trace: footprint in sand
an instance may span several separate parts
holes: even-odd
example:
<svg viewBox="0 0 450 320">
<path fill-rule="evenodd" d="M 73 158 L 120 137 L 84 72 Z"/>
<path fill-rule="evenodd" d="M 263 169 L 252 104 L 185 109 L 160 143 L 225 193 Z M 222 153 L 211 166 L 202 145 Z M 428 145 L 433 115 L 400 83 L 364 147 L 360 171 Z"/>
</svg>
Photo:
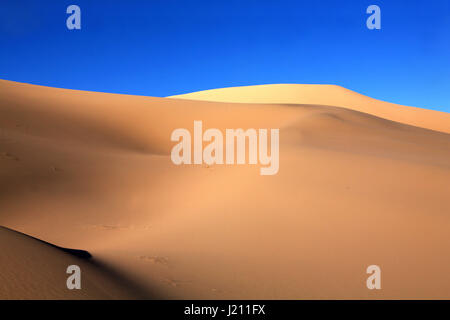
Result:
<svg viewBox="0 0 450 320">
<path fill-rule="evenodd" d="M 128 229 L 130 228 L 126 226 L 114 225 L 89 225 L 85 227 L 91 229 L 108 230 L 117 230 L 124 229 Z"/>
<path fill-rule="evenodd" d="M 1 154 L 0 152 L 0 157 L 6 159 L 10 160 L 19 161 L 19 158 L 16 156 L 8 152 L 2 152 Z"/>
<path fill-rule="evenodd" d="M 168 264 L 168 260 L 166 257 L 156 256 L 139 256 L 139 259 L 155 264 L 159 264 L 166 265 Z"/>
<path fill-rule="evenodd" d="M 83 227 L 87 229 L 106 230 L 135 230 L 139 229 L 146 230 L 150 230 L 152 226 L 143 226 L 125 225 L 115 225 L 97 224 L 94 224 L 90 225 L 86 225 Z"/>
<path fill-rule="evenodd" d="M 52 172 L 57 173 L 62 172 L 62 169 L 56 166 L 52 166 L 51 169 Z"/>
<path fill-rule="evenodd" d="M 178 287 L 182 284 L 188 284 L 192 281 L 185 280 L 181 280 L 169 279 L 167 278 L 163 280 L 164 282 L 173 287 Z"/>
</svg>

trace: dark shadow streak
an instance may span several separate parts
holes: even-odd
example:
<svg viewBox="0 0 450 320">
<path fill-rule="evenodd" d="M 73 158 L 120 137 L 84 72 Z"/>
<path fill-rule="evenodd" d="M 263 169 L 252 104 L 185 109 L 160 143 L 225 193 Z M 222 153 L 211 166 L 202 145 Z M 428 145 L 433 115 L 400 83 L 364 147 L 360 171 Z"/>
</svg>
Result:
<svg viewBox="0 0 450 320">
<path fill-rule="evenodd" d="M 133 292 L 136 300 L 161 300 L 165 299 L 165 298 L 152 292 L 144 286 L 139 284 L 138 282 L 132 279 L 127 275 L 113 267 L 102 261 L 94 258 L 89 261 L 91 265 L 100 270 L 104 274 L 110 277 L 113 277 L 118 285 L 123 288 Z"/>
</svg>

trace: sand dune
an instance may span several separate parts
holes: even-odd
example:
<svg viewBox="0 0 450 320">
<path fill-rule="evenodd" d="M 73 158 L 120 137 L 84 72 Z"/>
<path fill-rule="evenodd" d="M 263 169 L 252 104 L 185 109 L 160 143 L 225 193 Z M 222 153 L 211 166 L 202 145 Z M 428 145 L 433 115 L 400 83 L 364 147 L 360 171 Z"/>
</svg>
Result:
<svg viewBox="0 0 450 320">
<path fill-rule="evenodd" d="M 62 248 L 53 245 L 0 226 L 0 247 L 2 253 L 0 257 L 0 280 L 1 284 L 0 299 L 139 299 L 151 294 L 144 290 L 139 295 L 135 285 L 128 279 L 106 267 L 99 262 L 91 260 L 88 252 L 78 250 Z M 67 266 L 76 265 L 81 268 L 82 290 L 68 290 L 66 284 L 68 274 L 66 274 Z"/>
<path fill-rule="evenodd" d="M 222 102 L 247 103 L 296 104 L 312 104 L 342 107 L 370 114 L 390 120 L 434 130 L 450 133 L 450 114 L 444 112 L 425 110 L 413 107 L 407 107 L 374 99 L 336 85 L 315 85 L 293 84 L 276 84 L 272 85 L 260 85 L 244 87 L 234 87 L 217 89 L 202 91 L 179 95 L 169 97 L 174 98 Z"/>
<path fill-rule="evenodd" d="M 85 249 L 110 269 L 92 267 L 85 261 L 80 261 L 89 290 L 76 293 L 64 291 L 66 276 L 64 266 L 75 258 L 32 239 L 1 229 L 0 236 L 10 243 L 9 259 L 14 262 L 0 270 L 3 287 L 0 297 L 30 298 L 40 293 L 25 286 L 29 276 L 36 288 L 45 288 L 42 298 L 87 298 L 110 297 L 208 298 L 292 299 L 347 298 L 450 298 L 449 217 L 450 145 L 450 120 L 448 114 L 384 103 L 352 93 L 353 99 L 341 94 L 342 88 L 332 86 L 296 96 L 260 94 L 261 101 L 244 93 L 252 88 L 239 88 L 220 97 L 224 102 L 190 100 L 195 93 L 183 100 L 76 91 L 0 81 L 0 224 L 62 247 Z M 258 167 L 248 165 L 176 166 L 170 161 L 171 133 L 176 128 L 192 128 L 193 120 L 201 120 L 209 128 L 280 128 L 280 170 L 276 176 L 260 176 Z M 382 268 L 382 291 L 366 289 L 366 267 L 373 263 Z M 39 271 L 32 271 L 23 263 L 31 253 Z M 124 285 L 127 289 L 116 294 L 113 288 Z"/>
</svg>

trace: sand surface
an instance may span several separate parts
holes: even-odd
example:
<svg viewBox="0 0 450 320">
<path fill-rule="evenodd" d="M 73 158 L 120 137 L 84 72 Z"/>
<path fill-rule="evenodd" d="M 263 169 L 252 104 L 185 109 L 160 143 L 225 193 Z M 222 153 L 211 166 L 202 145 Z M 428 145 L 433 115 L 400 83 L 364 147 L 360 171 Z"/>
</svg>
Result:
<svg viewBox="0 0 450 320">
<path fill-rule="evenodd" d="M 0 260 L 0 298 L 28 298 L 51 299 L 106 298 L 307 299 L 450 298 L 450 122 L 450 114 L 390 104 L 365 97 L 340 87 L 288 85 L 226 89 L 174 98 L 159 98 L 65 90 L 0 80 L 0 225 L 20 232 L 0 228 Z M 192 129 L 194 120 L 202 120 L 205 128 L 280 128 L 280 171 L 274 176 L 260 176 L 259 165 L 176 166 L 170 161 L 171 132 L 178 128 Z M 79 292 L 65 289 L 68 264 L 78 264 L 82 270 L 83 289 Z M 373 264 L 380 265 L 382 272 L 382 290 L 368 290 L 366 286 L 366 267 Z M 89 251 L 93 258 L 81 259 L 50 245 Z"/>
</svg>

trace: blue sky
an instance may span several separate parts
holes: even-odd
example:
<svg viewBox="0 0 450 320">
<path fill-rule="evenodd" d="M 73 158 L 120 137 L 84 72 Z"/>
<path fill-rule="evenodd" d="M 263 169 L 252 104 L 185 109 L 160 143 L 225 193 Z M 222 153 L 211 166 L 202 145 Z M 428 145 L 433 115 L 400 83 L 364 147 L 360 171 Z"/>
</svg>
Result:
<svg viewBox="0 0 450 320">
<path fill-rule="evenodd" d="M 450 0 L 418 1 L 391 0 L 349 1 L 325 0 L 319 1 L 255 0 L 187 0 L 183 1 L 167 0 L 69 0 L 0 0 L 0 78 L 4 79 L 63 88 L 154 96 L 164 96 L 221 87 L 275 83 L 337 84 L 372 97 L 392 102 L 450 112 Z M 81 9 L 82 30 L 67 30 L 66 25 L 66 7 L 76 3 Z M 366 29 L 366 7 L 376 3 L 381 9 L 381 30 Z"/>
</svg>

